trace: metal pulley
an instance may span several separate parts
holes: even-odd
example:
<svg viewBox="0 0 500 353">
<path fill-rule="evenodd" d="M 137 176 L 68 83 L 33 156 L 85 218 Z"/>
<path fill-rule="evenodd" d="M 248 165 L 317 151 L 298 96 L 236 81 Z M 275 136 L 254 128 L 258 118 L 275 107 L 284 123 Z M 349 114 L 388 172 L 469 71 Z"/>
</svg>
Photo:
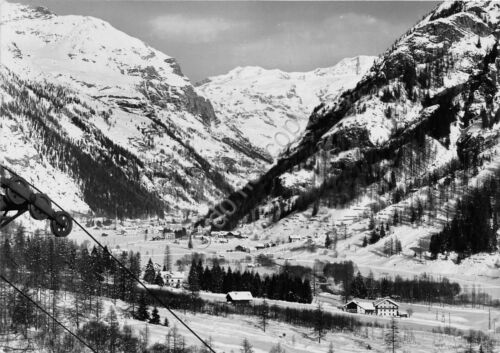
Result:
<svg viewBox="0 0 500 353">
<path fill-rule="evenodd" d="M 40 221 L 49 219 L 52 233 L 57 237 L 65 237 L 69 235 L 72 229 L 72 218 L 67 212 L 61 211 L 57 212 L 53 210 L 51 200 L 47 195 L 39 193 L 33 193 L 28 184 L 23 178 L 16 176 L 9 179 L 1 178 L 0 182 L 0 186 L 5 189 L 5 195 L 0 195 L 0 212 L 5 213 L 0 218 L 0 228 L 11 222 L 21 215 L 28 211 L 33 219 Z M 17 211 L 16 215 L 8 217 L 7 214 L 10 211 Z"/>
<path fill-rule="evenodd" d="M 7 200 L 12 204 L 18 206 L 24 205 L 28 200 L 31 194 L 28 183 L 23 179 L 19 177 L 15 177 L 8 179 L 5 183 Z"/>
<path fill-rule="evenodd" d="M 31 217 L 35 219 L 40 221 L 48 219 L 54 212 L 51 207 L 51 202 L 48 196 L 44 194 L 35 194 L 31 197 L 31 201 L 29 205 L 29 210 Z"/>
<path fill-rule="evenodd" d="M 65 212 L 61 211 L 59 212 L 55 212 L 55 216 L 50 222 L 50 227 L 53 234 L 57 237 L 65 237 L 69 235 L 72 229 L 72 219 L 70 215 Z"/>
</svg>

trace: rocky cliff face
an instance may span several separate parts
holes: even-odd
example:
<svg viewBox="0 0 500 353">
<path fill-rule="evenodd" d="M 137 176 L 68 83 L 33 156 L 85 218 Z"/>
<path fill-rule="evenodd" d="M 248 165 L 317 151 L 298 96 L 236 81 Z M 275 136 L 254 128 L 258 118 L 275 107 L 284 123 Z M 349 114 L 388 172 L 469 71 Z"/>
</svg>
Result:
<svg viewBox="0 0 500 353">
<path fill-rule="evenodd" d="M 286 72 L 279 70 L 268 70 L 258 67 L 238 67 L 226 74 L 206 79 L 197 85 L 197 90 L 214 104 L 215 110 L 223 126 L 231 131 L 236 132 L 267 152 L 273 157 L 277 157 L 289 144 L 299 138 L 306 126 L 308 117 L 314 108 L 322 102 L 333 100 L 345 90 L 353 87 L 372 65 L 375 57 L 361 56 L 344 59 L 333 67 L 318 69 L 308 72 Z"/>
<path fill-rule="evenodd" d="M 236 211 L 230 214 L 217 207 L 206 216 L 231 229 L 242 220 L 248 222 L 258 210 L 279 219 L 317 204 L 332 207 L 344 207 L 367 196 L 375 205 L 373 209 L 388 214 L 399 208 L 408 209 L 419 199 L 423 202 L 436 196 L 439 184 L 453 182 L 456 188 L 467 191 L 470 180 L 482 181 L 488 170 L 496 168 L 494 158 L 499 136 L 498 34 L 497 27 L 500 20 L 500 3 L 496 1 L 446 1 L 410 29 L 377 59 L 369 71 L 354 88 L 333 99 L 328 99 L 315 108 L 302 135 L 264 176 L 228 197 L 236 206 Z M 309 180 L 300 188 L 286 189 L 287 180 L 300 178 L 305 171 Z M 274 213 L 262 209 L 278 209 Z M 457 173 L 463 177 L 457 180 Z"/>
<path fill-rule="evenodd" d="M 181 70 L 175 59 L 116 29 L 106 22 L 92 17 L 72 16 L 57 16 L 46 9 L 1 2 L 1 16 L 0 20 L 2 116 L 5 138 L 1 142 L 3 158 L 10 166 L 28 168 L 22 161 L 27 159 L 31 152 L 24 154 L 14 150 L 10 139 L 29 138 L 28 149 L 37 151 L 40 162 L 35 168 L 55 168 L 55 173 L 69 174 L 74 184 L 82 187 L 63 189 L 69 193 L 80 195 L 79 199 L 95 211 L 105 211 L 113 214 L 118 195 L 128 188 L 138 192 L 125 214 L 131 216 L 140 215 L 141 200 L 150 200 L 149 213 L 172 207 L 196 207 L 216 199 L 232 191 L 234 186 L 259 173 L 268 162 L 268 157 L 247 141 L 241 141 L 214 131 L 219 122 L 210 101 L 198 94 Z M 90 175 L 82 175 L 82 169 L 91 166 L 101 171 L 102 192 L 109 196 L 93 198 L 90 194 Z M 115 172 L 120 174 L 123 189 L 111 191 L 114 177 L 106 177 L 105 168 L 116 168 Z M 23 170 L 28 175 L 37 174 L 30 170 Z"/>
</svg>

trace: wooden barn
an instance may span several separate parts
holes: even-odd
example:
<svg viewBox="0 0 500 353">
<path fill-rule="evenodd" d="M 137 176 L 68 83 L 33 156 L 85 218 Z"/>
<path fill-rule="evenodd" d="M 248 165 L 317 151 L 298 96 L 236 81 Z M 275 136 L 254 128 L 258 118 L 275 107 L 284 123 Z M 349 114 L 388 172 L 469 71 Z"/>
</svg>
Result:
<svg viewBox="0 0 500 353">
<path fill-rule="evenodd" d="M 375 314 L 375 308 L 373 304 L 374 303 L 364 301 L 352 300 L 351 301 L 347 303 L 343 306 L 343 310 L 347 312 L 354 313 L 365 314 L 372 315 L 370 314 Z"/>
<path fill-rule="evenodd" d="M 228 303 L 237 304 L 249 304 L 252 302 L 253 298 L 251 292 L 247 291 L 233 291 L 228 293 L 227 292 L 226 299 Z"/>
</svg>

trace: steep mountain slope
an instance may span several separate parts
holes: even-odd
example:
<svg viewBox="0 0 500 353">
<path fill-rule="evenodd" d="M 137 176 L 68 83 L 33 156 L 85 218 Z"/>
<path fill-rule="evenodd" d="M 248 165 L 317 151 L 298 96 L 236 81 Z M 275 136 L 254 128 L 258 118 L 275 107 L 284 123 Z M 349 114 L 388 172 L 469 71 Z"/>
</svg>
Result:
<svg viewBox="0 0 500 353">
<path fill-rule="evenodd" d="M 92 209 L 114 214 L 117 203 L 125 197 L 121 193 L 128 189 L 137 191 L 137 198 L 133 198 L 123 213 L 130 216 L 156 211 L 169 206 L 192 207 L 200 203 L 207 203 L 231 191 L 236 184 L 259 172 L 270 161 L 268 157 L 244 139 L 234 139 L 217 130 L 218 120 L 209 101 L 199 96 L 174 59 L 121 32 L 100 19 L 78 16 L 57 16 L 46 9 L 1 2 L 0 44 L 2 119 L 8 118 L 7 133 L 28 138 L 30 147 L 35 149 L 42 160 L 70 175 L 72 179 L 82 190 L 69 189 L 72 194 L 83 194 L 83 199 Z M 5 138 L 1 142 L 3 155 L 14 165 L 29 156 L 28 152 L 22 156 Z M 152 210 L 141 211 L 141 200 L 150 199 Z M 95 169 L 96 180 L 92 180 L 92 173 L 82 174 L 89 166 Z M 99 192 L 100 196 L 90 196 Z M 37 169 L 47 164 L 43 163 Z"/>
<path fill-rule="evenodd" d="M 238 67 L 223 75 L 211 77 L 197 85 L 197 91 L 212 102 L 215 111 L 222 125 L 229 126 L 229 130 L 243 136 L 275 157 L 291 142 L 301 135 L 307 123 L 307 118 L 314 108 L 322 102 L 334 100 L 342 91 L 353 88 L 360 79 L 372 65 L 375 57 L 365 56 L 344 59 L 333 67 L 317 69 L 309 72 L 286 72 L 279 70 L 268 70 L 258 67 Z"/>
<path fill-rule="evenodd" d="M 425 17 L 399 39 L 382 55 L 355 88 L 330 101 L 315 108 L 301 139 L 263 176 L 232 195 L 210 211 L 206 218 L 216 226 L 229 228 L 258 219 L 272 223 L 313 206 L 313 216 L 322 208 L 353 208 L 355 215 L 341 220 L 353 224 L 353 239 L 348 242 L 355 250 L 361 248 L 370 213 L 377 220 L 377 228 L 395 219 L 415 225 L 425 218 L 432 227 L 423 226 L 416 237 L 428 237 L 430 229 L 436 233 L 453 214 L 455 202 L 474 187 L 498 176 L 498 163 L 496 159 L 500 129 L 498 69 L 498 46 L 500 14 L 500 1 L 446 1 Z M 285 179 L 308 171 L 311 182 L 300 189 L 283 186 Z M 375 241 L 367 250 L 383 254 L 384 243 Z M 291 232 L 306 228 L 308 223 L 299 222 Z M 498 202 L 492 199 L 492 214 L 498 214 Z M 419 239 L 408 239 L 404 245 L 407 250 Z M 485 249 L 494 249 L 490 243 Z"/>
</svg>

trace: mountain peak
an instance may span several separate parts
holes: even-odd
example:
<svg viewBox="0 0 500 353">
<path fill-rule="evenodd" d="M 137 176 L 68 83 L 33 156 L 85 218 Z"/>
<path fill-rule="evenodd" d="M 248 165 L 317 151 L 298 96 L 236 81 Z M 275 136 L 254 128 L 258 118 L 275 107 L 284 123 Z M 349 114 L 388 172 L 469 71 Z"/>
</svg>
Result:
<svg viewBox="0 0 500 353">
<path fill-rule="evenodd" d="M 260 171 L 262 164 L 268 161 L 267 156 L 248 141 L 229 131 L 219 131 L 218 119 L 210 102 L 196 93 L 188 78 L 184 76 L 174 58 L 115 28 L 107 22 L 90 16 L 58 16 L 46 10 L 2 1 L 1 6 L 0 39 L 0 71 L 2 110 L 10 120 L 3 127 L 5 138 L 0 139 L 0 152 L 13 156 L 13 166 L 20 165 L 29 170 L 25 163 L 38 153 L 37 168 L 44 169 L 44 164 L 52 166 L 46 172 L 51 175 L 70 173 L 75 180 L 68 192 L 88 198 L 93 172 L 111 197 L 107 200 L 92 198 L 84 200 L 91 209 L 114 214 L 114 201 L 129 197 L 141 197 L 150 201 L 149 206 L 131 200 L 124 213 L 131 216 L 141 208 L 152 207 L 145 212 L 160 212 L 167 206 L 195 208 L 233 190 L 233 185 Z M 24 138 L 29 140 L 25 149 L 16 152 L 14 141 L 21 143 Z M 67 151 L 58 157 L 45 151 L 48 143 L 52 151 Z M 21 103 L 26 92 L 30 103 Z M 130 195 L 120 195 L 126 189 L 130 190 Z M 80 191 L 74 190 L 74 185 L 81 185 Z M 49 135 L 53 137 L 48 141 L 44 138 Z M 29 112 L 22 107 L 30 106 Z"/>
<path fill-rule="evenodd" d="M 314 108 L 323 101 L 331 99 L 346 89 L 353 88 L 362 76 L 371 66 L 376 57 L 361 56 L 342 60 L 333 67 L 316 69 L 308 72 L 287 72 L 277 69 L 266 69 L 256 66 L 237 67 L 226 74 L 212 77 L 198 84 L 197 88 L 200 93 L 212 101 L 217 114 L 224 124 L 239 129 L 241 133 L 258 146 L 264 148 L 271 146 L 268 150 L 271 155 L 276 156 L 290 143 L 298 137 L 305 126 L 307 118 Z M 294 125 L 294 132 L 285 137 L 286 143 L 276 141 L 276 136 L 286 131 L 284 124 Z"/>
</svg>

